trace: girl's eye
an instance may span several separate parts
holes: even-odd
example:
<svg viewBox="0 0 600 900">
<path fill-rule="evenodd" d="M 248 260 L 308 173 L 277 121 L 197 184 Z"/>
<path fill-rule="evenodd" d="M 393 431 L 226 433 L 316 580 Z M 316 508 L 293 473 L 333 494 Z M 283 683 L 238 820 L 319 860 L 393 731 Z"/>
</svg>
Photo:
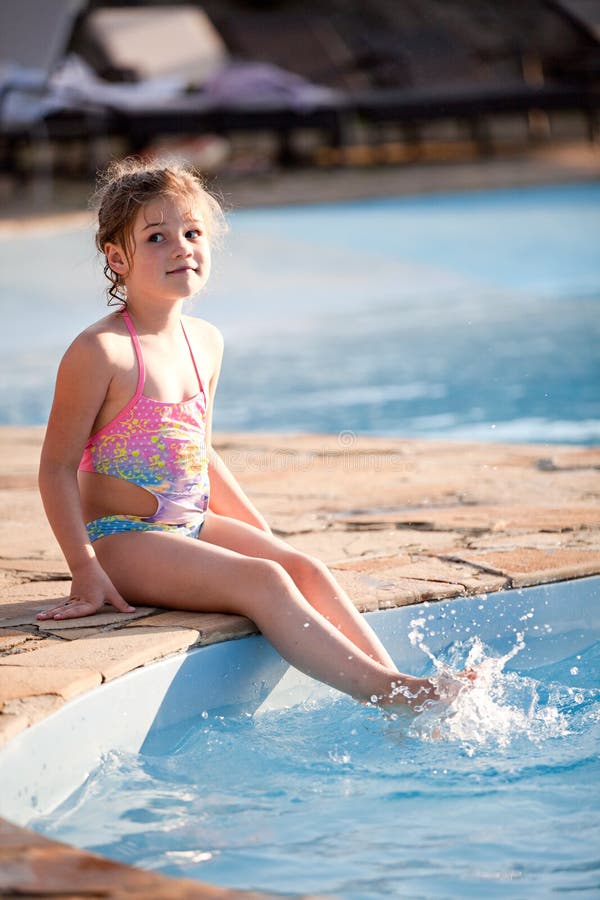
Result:
<svg viewBox="0 0 600 900">
<path fill-rule="evenodd" d="M 186 232 L 186 237 L 190 239 L 197 239 L 201 236 L 202 232 L 198 229 L 190 229 L 190 230 Z"/>
<path fill-rule="evenodd" d="M 160 233 L 153 233 L 148 237 L 149 242 L 151 242 L 158 243 L 163 241 L 164 239 L 163 235 Z"/>
</svg>

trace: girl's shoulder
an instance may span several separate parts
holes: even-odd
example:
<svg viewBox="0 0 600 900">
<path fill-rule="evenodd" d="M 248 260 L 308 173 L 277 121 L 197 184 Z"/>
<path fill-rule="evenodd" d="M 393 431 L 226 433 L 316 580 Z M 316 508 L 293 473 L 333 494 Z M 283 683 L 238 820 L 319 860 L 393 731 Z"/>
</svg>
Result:
<svg viewBox="0 0 600 900">
<path fill-rule="evenodd" d="M 197 360 L 203 360 L 203 365 L 206 381 L 212 383 L 218 377 L 221 367 L 223 352 L 223 338 L 218 328 L 205 320 L 191 316 L 182 317 L 185 329 Z"/>
<path fill-rule="evenodd" d="M 182 318 L 187 331 L 201 337 L 206 337 L 210 339 L 218 339 L 222 340 L 222 335 L 218 328 L 213 324 L 201 318 L 195 316 L 185 315 Z"/>
<path fill-rule="evenodd" d="M 202 345 L 205 352 L 210 351 L 220 355 L 223 351 L 223 337 L 219 329 L 211 323 L 203 319 L 193 316 L 184 316 L 182 317 L 186 331 L 192 341 L 197 342 Z"/>
<path fill-rule="evenodd" d="M 114 312 L 93 323 L 77 335 L 65 352 L 66 357 L 72 356 L 87 355 L 90 361 L 97 363 L 104 361 L 108 363 L 113 362 L 122 350 L 124 345 L 123 338 L 128 336 L 127 330 L 120 316 Z M 126 341 L 126 346 L 130 343 Z"/>
<path fill-rule="evenodd" d="M 99 341 L 111 335 L 117 336 L 126 333 L 124 324 L 121 317 L 118 313 L 110 313 L 91 324 L 78 334 L 73 343 L 79 342 L 84 343 L 93 343 Z"/>
</svg>

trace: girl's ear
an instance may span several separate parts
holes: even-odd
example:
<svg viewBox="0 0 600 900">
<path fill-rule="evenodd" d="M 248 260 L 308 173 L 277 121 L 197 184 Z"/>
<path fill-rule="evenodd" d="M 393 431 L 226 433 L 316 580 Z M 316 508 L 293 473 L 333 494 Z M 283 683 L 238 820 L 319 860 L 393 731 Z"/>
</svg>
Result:
<svg viewBox="0 0 600 900">
<path fill-rule="evenodd" d="M 129 267 L 125 255 L 122 250 L 117 244 L 107 243 L 104 248 L 105 257 L 109 266 L 112 271 L 119 275 L 124 276 L 128 274 Z"/>
</svg>

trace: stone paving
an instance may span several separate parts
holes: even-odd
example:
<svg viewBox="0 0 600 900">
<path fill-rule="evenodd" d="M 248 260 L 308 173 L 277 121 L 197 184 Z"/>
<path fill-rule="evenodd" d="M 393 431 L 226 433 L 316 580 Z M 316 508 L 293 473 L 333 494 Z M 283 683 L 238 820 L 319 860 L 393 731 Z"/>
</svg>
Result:
<svg viewBox="0 0 600 900">
<path fill-rule="evenodd" d="M 279 535 L 296 547 L 320 557 L 330 566 L 362 612 L 457 596 L 485 593 L 600 573 L 600 448 L 368 438 L 345 433 L 338 436 L 218 434 L 215 446 Z M 139 608 L 129 616 L 107 608 L 93 617 L 62 622 L 36 622 L 35 613 L 68 594 L 70 575 L 44 517 L 35 481 L 43 428 L 0 428 L 0 743 L 4 743 L 75 696 L 138 667 L 189 648 L 240 637 L 256 631 L 247 618 Z M 56 897 L 76 871 L 88 873 L 67 896 L 234 897 L 237 893 L 157 876 L 132 870 L 39 837 L 7 823 L 0 823 L 0 894 L 44 896 L 38 870 L 54 873 L 44 889 Z M 15 866 L 15 852 L 24 865 Z"/>
</svg>

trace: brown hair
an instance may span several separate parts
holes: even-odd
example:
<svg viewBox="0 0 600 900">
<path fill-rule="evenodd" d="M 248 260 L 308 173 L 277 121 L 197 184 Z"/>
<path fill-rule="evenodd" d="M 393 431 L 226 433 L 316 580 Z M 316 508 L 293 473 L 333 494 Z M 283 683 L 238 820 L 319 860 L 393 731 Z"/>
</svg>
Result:
<svg viewBox="0 0 600 900">
<path fill-rule="evenodd" d="M 165 163 L 161 162 L 154 163 L 130 157 L 111 163 L 99 178 L 98 187 L 92 199 L 93 204 L 97 210 L 98 226 L 95 240 L 98 249 L 103 255 L 106 243 L 118 243 L 122 248 L 129 264 L 135 248 L 132 235 L 134 221 L 138 211 L 145 204 L 159 197 L 173 197 L 200 204 L 209 239 L 213 243 L 226 231 L 226 225 L 222 209 L 218 201 L 206 188 L 201 176 L 192 168 L 180 162 Z M 107 289 L 108 305 L 126 303 L 123 277 L 112 270 L 105 258 L 104 273 L 110 284 Z"/>
</svg>

